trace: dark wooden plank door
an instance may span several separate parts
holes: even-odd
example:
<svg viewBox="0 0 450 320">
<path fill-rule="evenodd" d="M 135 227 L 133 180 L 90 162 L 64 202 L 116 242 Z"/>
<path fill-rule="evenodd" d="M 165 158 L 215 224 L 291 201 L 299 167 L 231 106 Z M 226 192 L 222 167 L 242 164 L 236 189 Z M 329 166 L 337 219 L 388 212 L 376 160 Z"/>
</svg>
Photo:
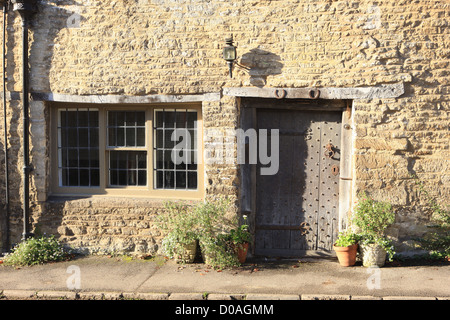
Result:
<svg viewBox="0 0 450 320">
<path fill-rule="evenodd" d="M 256 191 L 255 244 L 255 254 L 271 256 L 299 256 L 311 253 L 325 252 L 332 250 L 332 245 L 336 238 L 338 226 L 339 172 L 339 151 L 342 112 L 257 109 L 257 123 L 258 129 L 279 129 L 279 171 L 273 175 L 261 175 L 261 164 L 257 164 Z"/>
</svg>

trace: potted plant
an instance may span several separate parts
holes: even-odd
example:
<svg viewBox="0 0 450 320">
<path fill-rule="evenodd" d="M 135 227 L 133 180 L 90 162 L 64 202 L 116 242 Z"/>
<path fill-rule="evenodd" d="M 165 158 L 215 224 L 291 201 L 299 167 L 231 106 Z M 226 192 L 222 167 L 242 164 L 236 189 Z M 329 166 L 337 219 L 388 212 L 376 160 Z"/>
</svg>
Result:
<svg viewBox="0 0 450 320">
<path fill-rule="evenodd" d="M 196 227 L 197 223 L 192 206 L 184 202 L 174 202 L 170 201 L 165 203 L 165 211 L 159 214 L 157 218 L 157 222 L 162 231 L 165 232 L 165 236 L 162 242 L 162 250 L 169 258 L 173 258 L 179 263 L 192 263 L 195 259 L 197 248 L 198 235 L 196 231 Z"/>
<path fill-rule="evenodd" d="M 162 248 L 164 253 L 170 258 L 174 259 L 178 263 L 193 263 L 197 253 L 197 240 L 194 235 L 186 234 L 180 234 L 176 232 L 172 232 L 167 235 L 162 241 Z"/>
<path fill-rule="evenodd" d="M 361 233 L 361 237 L 360 246 L 363 264 L 363 266 L 369 267 L 376 266 L 380 267 L 384 265 L 388 252 L 390 261 L 394 254 L 394 250 L 390 240 L 385 236 L 385 231 L 395 220 L 395 214 L 390 203 L 378 201 L 368 197 L 365 193 L 359 195 L 359 200 L 354 210 L 352 221 L 354 225 L 358 228 Z"/>
<path fill-rule="evenodd" d="M 230 230 L 230 239 L 238 257 L 238 261 L 242 264 L 245 263 L 249 245 L 252 239 L 252 235 L 248 230 L 248 226 L 246 222 L 247 217 L 244 215 L 244 223 L 240 226 L 236 228 Z"/>
<path fill-rule="evenodd" d="M 363 266 L 368 267 L 381 267 L 385 265 L 386 258 L 391 262 L 395 253 L 394 248 L 390 240 L 385 237 L 375 237 L 372 235 L 366 234 L 361 236 L 360 244 L 362 260 Z"/>
<path fill-rule="evenodd" d="M 358 244 L 359 236 L 351 231 L 347 230 L 348 231 L 340 232 L 337 241 L 334 243 L 333 248 L 335 251 L 340 265 L 345 267 L 352 266 L 356 263 L 356 259 Z"/>
</svg>

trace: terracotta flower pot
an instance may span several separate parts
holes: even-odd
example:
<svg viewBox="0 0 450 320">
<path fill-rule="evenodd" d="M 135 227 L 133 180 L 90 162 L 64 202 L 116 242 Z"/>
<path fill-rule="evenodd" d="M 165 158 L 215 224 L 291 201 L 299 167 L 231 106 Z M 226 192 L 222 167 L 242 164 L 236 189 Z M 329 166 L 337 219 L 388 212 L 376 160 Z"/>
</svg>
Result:
<svg viewBox="0 0 450 320">
<path fill-rule="evenodd" d="M 242 264 L 243 263 L 245 263 L 248 250 L 249 244 L 250 243 L 240 243 L 242 244 L 237 244 L 236 247 L 238 257 L 238 261 Z"/>
<path fill-rule="evenodd" d="M 358 244 L 355 244 L 350 246 L 344 247 L 333 246 L 334 249 L 338 258 L 340 265 L 345 267 L 352 266 L 356 263 L 356 257 Z"/>
</svg>

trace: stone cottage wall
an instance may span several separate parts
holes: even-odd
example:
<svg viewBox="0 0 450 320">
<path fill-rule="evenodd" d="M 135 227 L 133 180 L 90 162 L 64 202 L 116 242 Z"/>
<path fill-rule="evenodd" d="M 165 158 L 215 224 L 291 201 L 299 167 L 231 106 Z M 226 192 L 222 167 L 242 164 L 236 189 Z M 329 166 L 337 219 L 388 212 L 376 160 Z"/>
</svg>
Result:
<svg viewBox="0 0 450 320">
<path fill-rule="evenodd" d="M 449 143 L 449 4 L 446 0 L 388 1 L 328 1 L 322 0 L 286 1 L 157 0 L 89 1 L 57 0 L 40 2 L 38 13 L 34 16 L 30 34 L 30 90 L 34 93 L 105 97 L 111 95 L 130 96 L 219 94 L 219 99 L 201 103 L 205 128 L 224 130 L 236 128 L 239 122 L 239 99 L 221 94 L 224 87 L 278 87 L 285 88 L 326 87 L 348 88 L 399 83 L 404 84 L 405 94 L 395 99 L 354 100 L 352 105 L 353 155 L 353 194 L 366 189 L 375 199 L 391 201 L 398 209 L 397 220 L 390 233 L 401 243 L 422 232 L 430 216 L 410 174 L 416 174 L 430 193 L 441 203 L 447 202 L 450 194 Z M 38 99 L 31 102 L 31 161 L 34 168 L 31 179 L 32 219 L 34 227 L 59 235 L 69 243 L 95 251 L 110 248 L 132 251 L 156 252 L 160 236 L 152 224 L 153 216 L 161 209 L 159 201 L 132 198 L 108 199 L 49 200 L 49 104 Z M 10 10 L 8 15 L 7 48 L 8 125 L 11 190 L 11 229 L 13 243 L 21 237 L 21 151 L 21 104 L 18 95 L 21 91 L 21 47 L 20 18 Z M 238 165 L 217 164 L 205 166 L 205 197 L 223 194 L 239 197 L 239 169 Z M 225 38 L 232 34 L 237 45 L 239 58 L 232 80 L 228 76 L 228 69 L 221 56 Z"/>
</svg>

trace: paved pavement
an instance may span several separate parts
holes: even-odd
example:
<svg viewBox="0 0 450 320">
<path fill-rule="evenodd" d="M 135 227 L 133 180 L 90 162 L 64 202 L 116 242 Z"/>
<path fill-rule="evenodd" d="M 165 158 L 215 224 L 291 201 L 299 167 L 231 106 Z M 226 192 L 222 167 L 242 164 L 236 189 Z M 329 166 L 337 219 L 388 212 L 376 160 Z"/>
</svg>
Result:
<svg viewBox="0 0 450 320">
<path fill-rule="evenodd" d="M 185 265 L 179 265 L 161 258 L 147 259 L 132 259 L 121 257 L 87 256 L 64 262 L 18 268 L 4 265 L 0 266 L 0 288 L 3 300 L 44 299 L 109 299 L 176 300 L 319 300 L 360 300 L 367 299 L 376 300 L 413 299 L 450 300 L 450 264 L 408 266 L 388 265 L 382 268 L 365 268 L 361 266 L 341 267 L 335 259 L 318 259 L 306 258 L 298 260 L 250 260 L 244 266 L 234 269 L 214 270 L 201 263 Z"/>
</svg>

